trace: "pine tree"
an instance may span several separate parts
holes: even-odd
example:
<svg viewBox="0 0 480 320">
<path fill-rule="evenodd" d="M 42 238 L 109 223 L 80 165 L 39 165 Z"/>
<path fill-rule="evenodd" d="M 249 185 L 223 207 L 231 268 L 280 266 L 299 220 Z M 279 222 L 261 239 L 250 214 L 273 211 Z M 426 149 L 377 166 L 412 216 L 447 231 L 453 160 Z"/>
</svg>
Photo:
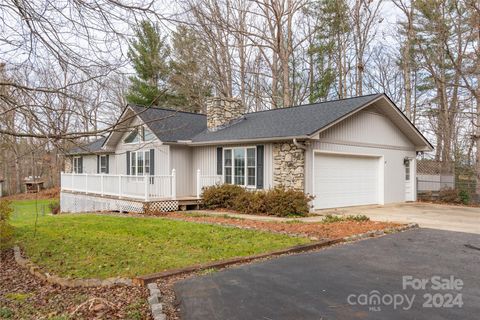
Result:
<svg viewBox="0 0 480 320">
<path fill-rule="evenodd" d="M 350 30 L 348 15 L 348 6 L 345 0 L 334 1 L 324 0 L 319 0 L 312 5 L 310 14 L 319 17 L 315 35 L 315 43 L 310 47 L 308 52 L 313 61 L 313 76 L 310 85 L 310 94 L 309 98 L 310 102 L 315 102 L 327 99 L 336 82 L 337 86 L 338 97 L 342 98 L 345 94 L 345 54 L 346 39 Z"/>
<path fill-rule="evenodd" d="M 205 105 L 205 98 L 211 95 L 212 86 L 209 80 L 211 77 L 208 66 L 207 57 L 207 48 L 196 32 L 190 28 L 185 26 L 179 26 L 173 34 L 172 43 L 172 60 L 171 65 L 172 73 L 169 79 L 169 86 L 176 95 L 176 106 L 186 111 L 202 112 Z"/>
<path fill-rule="evenodd" d="M 173 98 L 167 89 L 167 83 L 170 72 L 170 49 L 166 41 L 166 37 L 162 37 L 159 28 L 148 21 L 142 21 L 135 30 L 135 40 L 132 41 L 129 47 L 128 56 L 131 61 L 136 72 L 135 76 L 130 77 L 131 84 L 126 98 L 129 103 L 148 106 L 155 105 L 164 105 Z"/>
</svg>

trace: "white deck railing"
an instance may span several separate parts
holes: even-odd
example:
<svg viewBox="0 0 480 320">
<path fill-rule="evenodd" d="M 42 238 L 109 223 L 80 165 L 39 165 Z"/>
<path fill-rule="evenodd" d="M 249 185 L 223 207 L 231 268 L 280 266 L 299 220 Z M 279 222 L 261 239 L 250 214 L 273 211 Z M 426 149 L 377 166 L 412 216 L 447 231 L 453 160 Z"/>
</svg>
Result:
<svg viewBox="0 0 480 320">
<path fill-rule="evenodd" d="M 197 176 L 196 179 L 197 183 L 196 188 L 196 194 L 197 198 L 200 198 L 202 191 L 203 188 L 209 186 L 215 185 L 224 183 L 223 182 L 223 176 L 221 175 L 202 175 L 200 170 L 198 168 L 197 172 Z"/>
<path fill-rule="evenodd" d="M 176 174 L 174 168 L 171 175 L 136 176 L 128 175 L 98 174 L 87 174 L 61 173 L 61 189 L 66 191 L 83 192 L 85 193 L 120 197 L 147 200 L 167 198 L 176 198 Z"/>
</svg>

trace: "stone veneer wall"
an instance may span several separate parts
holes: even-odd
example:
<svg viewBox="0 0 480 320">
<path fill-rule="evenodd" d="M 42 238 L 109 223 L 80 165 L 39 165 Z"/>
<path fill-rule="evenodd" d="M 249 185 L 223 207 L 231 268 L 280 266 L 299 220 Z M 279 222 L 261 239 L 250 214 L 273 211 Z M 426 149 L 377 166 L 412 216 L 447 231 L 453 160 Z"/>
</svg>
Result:
<svg viewBox="0 0 480 320">
<path fill-rule="evenodd" d="M 245 111 L 244 107 L 239 99 L 231 98 L 222 98 L 216 97 L 208 99 L 206 103 L 207 107 L 207 128 L 211 131 L 215 131 L 224 126 L 228 124 L 233 120 L 241 118 Z"/>
<path fill-rule="evenodd" d="M 273 182 L 274 186 L 282 185 L 288 188 L 304 191 L 305 181 L 305 150 L 299 148 L 290 142 L 273 143 Z"/>
</svg>

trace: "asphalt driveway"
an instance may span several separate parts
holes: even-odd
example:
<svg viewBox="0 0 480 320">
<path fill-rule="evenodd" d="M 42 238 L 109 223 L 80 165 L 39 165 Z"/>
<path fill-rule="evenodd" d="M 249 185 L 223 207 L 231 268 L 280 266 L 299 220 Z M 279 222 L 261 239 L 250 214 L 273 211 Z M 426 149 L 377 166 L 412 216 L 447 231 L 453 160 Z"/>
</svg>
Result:
<svg viewBox="0 0 480 320">
<path fill-rule="evenodd" d="M 182 319 L 234 320 L 257 319 L 287 320 L 306 319 L 477 319 L 480 312 L 480 237 L 476 234 L 424 229 L 417 229 L 373 239 L 335 246 L 315 252 L 282 257 L 213 273 L 209 275 L 188 279 L 176 284 L 175 289 L 179 303 Z"/>
<path fill-rule="evenodd" d="M 480 208 L 461 206 L 434 204 L 417 202 L 415 203 L 409 203 L 393 204 L 382 206 L 354 207 L 318 211 L 322 214 L 332 213 L 343 214 L 363 214 L 376 221 L 394 221 L 402 223 L 418 223 L 420 227 L 439 229 L 444 230 L 475 233 L 480 234 Z"/>
</svg>

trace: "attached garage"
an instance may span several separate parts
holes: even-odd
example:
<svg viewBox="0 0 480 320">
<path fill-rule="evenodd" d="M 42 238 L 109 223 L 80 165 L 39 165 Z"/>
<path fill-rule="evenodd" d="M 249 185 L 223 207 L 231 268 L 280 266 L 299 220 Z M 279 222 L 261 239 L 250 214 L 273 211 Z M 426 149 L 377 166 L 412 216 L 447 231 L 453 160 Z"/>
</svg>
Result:
<svg viewBox="0 0 480 320">
<path fill-rule="evenodd" d="M 315 200 L 314 204 L 315 208 L 329 208 L 377 204 L 383 204 L 383 161 L 381 156 L 372 156 L 345 154 L 338 153 L 316 152 L 314 156 L 314 175 L 313 179 Z"/>
</svg>

